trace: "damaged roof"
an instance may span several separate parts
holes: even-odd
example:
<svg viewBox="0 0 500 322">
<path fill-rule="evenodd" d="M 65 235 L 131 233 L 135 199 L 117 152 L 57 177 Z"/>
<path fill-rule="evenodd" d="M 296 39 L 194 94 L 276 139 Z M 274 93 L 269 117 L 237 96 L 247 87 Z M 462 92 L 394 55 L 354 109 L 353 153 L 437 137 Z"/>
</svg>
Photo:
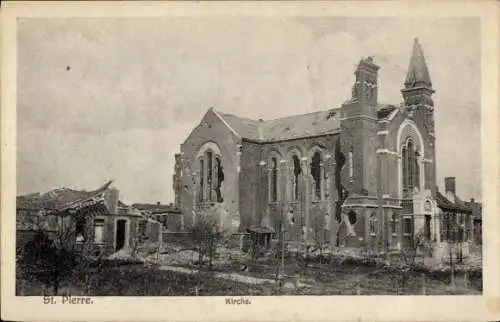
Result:
<svg viewBox="0 0 500 322">
<path fill-rule="evenodd" d="M 110 181 L 98 189 L 89 192 L 82 190 L 80 191 L 67 188 L 54 189 L 44 194 L 35 193 L 16 197 L 16 208 L 26 210 L 43 210 L 52 212 L 65 210 L 66 208 L 76 207 L 80 204 L 85 202 L 92 198 L 97 196 L 107 190 L 113 181 Z"/>
<path fill-rule="evenodd" d="M 472 208 L 468 206 L 465 202 L 461 201 L 456 195 L 455 197 L 455 201 L 453 202 L 451 201 L 438 191 L 436 191 L 436 200 L 439 207 L 444 210 L 458 211 L 459 212 L 471 213 L 473 212 Z"/>
<path fill-rule="evenodd" d="M 258 142 L 271 142 L 289 140 L 340 133 L 340 108 L 333 108 L 333 109 L 283 117 L 269 120 L 255 120 L 221 112 L 216 112 L 230 127 L 242 137 L 246 139 Z M 377 117 L 379 119 L 387 118 L 397 107 L 392 105 L 382 104 L 378 106 Z"/>
<path fill-rule="evenodd" d="M 331 110 L 315 112 L 304 114 L 285 117 L 269 120 L 254 120 L 224 113 L 218 113 L 228 124 L 232 128 L 240 135 L 244 138 L 255 141 L 262 142 L 269 142 L 296 139 L 307 137 L 338 133 L 340 126 L 340 109 L 331 109 Z"/>
</svg>

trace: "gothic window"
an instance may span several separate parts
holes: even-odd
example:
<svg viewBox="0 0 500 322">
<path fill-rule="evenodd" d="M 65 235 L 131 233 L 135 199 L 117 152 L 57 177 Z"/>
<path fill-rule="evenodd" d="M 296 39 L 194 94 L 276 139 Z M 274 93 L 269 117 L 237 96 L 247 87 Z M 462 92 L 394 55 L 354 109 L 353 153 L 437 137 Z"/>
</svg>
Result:
<svg viewBox="0 0 500 322">
<path fill-rule="evenodd" d="M 210 202 L 212 199 L 212 187 L 213 171 L 212 166 L 213 168 L 212 152 L 207 152 L 207 198 Z"/>
<path fill-rule="evenodd" d="M 300 175 L 302 171 L 299 158 L 297 155 L 293 155 L 292 159 L 293 163 L 293 168 L 292 189 L 292 198 L 294 201 L 299 199 L 299 175 Z"/>
<path fill-rule="evenodd" d="M 271 160 L 271 178 L 270 183 L 271 187 L 270 187 L 271 195 L 271 199 L 272 203 L 277 201 L 277 197 L 278 191 L 277 193 L 278 186 L 277 188 L 278 170 L 278 166 L 276 157 L 272 157 Z"/>
<path fill-rule="evenodd" d="M 403 172 L 403 189 L 405 193 L 408 185 L 407 167 L 408 169 L 407 160 L 407 151 L 406 147 L 403 147 L 402 150 L 402 160 L 403 166 L 402 164 Z"/>
<path fill-rule="evenodd" d="M 216 144 L 212 142 L 206 142 L 197 153 L 197 174 L 195 178 L 193 175 L 193 183 L 196 184 L 196 180 L 198 180 L 197 185 L 197 202 L 213 201 L 222 202 L 221 187 L 224 180 L 223 170 L 220 150 Z"/>
<path fill-rule="evenodd" d="M 431 240 L 432 235 L 431 230 L 431 222 L 432 218 L 431 215 L 425 215 L 424 218 L 424 234 L 426 239 Z"/>
<path fill-rule="evenodd" d="M 203 201 L 204 199 L 204 193 L 205 189 L 204 184 L 204 161 L 205 160 L 201 159 L 199 161 L 199 193 L 198 197 L 199 201 Z"/>
<path fill-rule="evenodd" d="M 408 152 L 408 158 L 407 162 L 408 170 L 407 168 L 408 184 L 408 188 L 409 188 L 411 192 L 414 185 L 414 174 L 413 170 L 414 160 L 413 142 L 409 141 L 407 146 Z"/>
<path fill-rule="evenodd" d="M 323 177 L 322 170 L 323 172 L 322 166 L 322 162 L 321 153 L 317 151 L 313 154 L 313 156 L 311 162 L 311 174 L 313 178 L 313 192 L 314 200 L 322 200 L 322 191 Z"/>
<path fill-rule="evenodd" d="M 355 212 L 354 211 L 350 211 L 348 214 L 348 219 L 350 224 L 352 225 L 356 224 L 357 220 L 357 216 Z"/>
<path fill-rule="evenodd" d="M 377 231 L 377 223 L 378 221 L 376 213 L 372 213 L 369 220 L 369 231 L 371 235 L 376 235 Z"/>
<path fill-rule="evenodd" d="M 418 188 L 420 188 L 420 173 L 419 156 L 419 152 L 417 151 L 416 150 L 414 156 L 415 154 L 414 162 L 413 167 L 414 165 L 414 174 L 415 172 L 414 181 L 414 186 Z"/>
<path fill-rule="evenodd" d="M 349 175 L 349 179 L 352 180 L 353 178 L 354 167 L 353 166 L 353 154 L 352 147 L 350 152 L 349 150 L 348 159 Z"/>
<path fill-rule="evenodd" d="M 406 145 L 402 147 L 403 176 L 403 193 L 407 196 L 411 195 L 415 187 L 420 187 L 420 175 L 419 154 L 414 144 L 411 139 L 407 141 Z"/>
<path fill-rule="evenodd" d="M 216 177 L 216 187 L 215 187 L 217 202 L 223 202 L 222 192 L 221 190 L 222 184 L 224 180 L 224 173 L 222 165 L 219 157 L 216 157 L 215 161 Z"/>
</svg>

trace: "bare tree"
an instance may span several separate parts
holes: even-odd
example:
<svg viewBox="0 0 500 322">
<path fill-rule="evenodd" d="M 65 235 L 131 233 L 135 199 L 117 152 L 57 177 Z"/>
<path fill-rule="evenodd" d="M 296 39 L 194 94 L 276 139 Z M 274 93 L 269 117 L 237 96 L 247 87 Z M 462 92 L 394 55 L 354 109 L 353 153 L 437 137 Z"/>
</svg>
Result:
<svg viewBox="0 0 500 322">
<path fill-rule="evenodd" d="M 62 281 L 74 274 L 78 265 L 85 263 L 85 244 L 83 250 L 79 249 L 75 239 L 76 229 L 76 224 L 67 224 L 75 220 L 80 220 L 79 216 L 84 216 L 84 214 L 77 213 L 72 215 L 30 215 L 23 217 L 24 224 L 31 227 L 31 238 L 18 249 L 18 264 L 21 271 L 26 275 L 40 282 L 45 285 L 52 287 L 54 294 L 57 295 Z"/>
<path fill-rule="evenodd" d="M 209 268 L 212 268 L 213 264 L 213 260 L 217 247 L 220 243 L 228 240 L 232 234 L 232 227 L 228 227 L 224 225 L 229 212 L 224 204 L 213 204 L 211 207 L 204 211 L 200 211 L 197 215 L 195 224 L 191 231 L 196 245 L 196 249 L 199 254 L 199 265 L 202 266 L 204 256 L 207 256 L 209 260 Z"/>
<path fill-rule="evenodd" d="M 402 261 L 400 284 L 403 291 L 406 289 L 408 281 L 412 273 L 415 269 L 416 265 L 416 260 L 419 255 L 420 248 L 426 245 L 426 240 L 425 235 L 421 232 L 411 236 L 410 237 L 407 247 L 404 247 L 400 253 Z"/>
</svg>

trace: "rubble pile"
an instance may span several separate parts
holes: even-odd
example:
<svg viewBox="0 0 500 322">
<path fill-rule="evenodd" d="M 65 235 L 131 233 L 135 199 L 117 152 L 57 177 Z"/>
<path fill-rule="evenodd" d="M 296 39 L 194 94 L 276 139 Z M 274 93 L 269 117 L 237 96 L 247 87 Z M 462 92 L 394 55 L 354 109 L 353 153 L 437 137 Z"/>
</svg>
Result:
<svg viewBox="0 0 500 322">
<path fill-rule="evenodd" d="M 189 250 L 181 250 L 183 251 L 154 254 L 148 255 L 148 259 L 153 260 L 158 260 L 160 264 L 169 265 L 179 265 L 181 266 L 186 265 L 190 265 L 198 262 L 199 258 L 199 254 L 197 251 Z"/>
<path fill-rule="evenodd" d="M 145 257 L 138 254 L 133 254 L 131 249 L 122 249 L 107 257 L 108 260 L 116 261 L 124 263 L 143 263 L 147 260 L 146 259 Z"/>
<path fill-rule="evenodd" d="M 146 254 L 153 254 L 157 252 L 161 249 L 161 244 L 157 242 L 156 243 L 148 242 L 147 241 L 137 246 L 137 250 L 136 248 L 137 253 Z"/>
<path fill-rule="evenodd" d="M 219 261 L 227 263 L 234 261 L 242 261 L 249 260 L 251 256 L 247 253 L 242 252 L 240 249 L 236 249 L 228 248 L 224 246 L 221 246 L 216 249 L 216 256 L 218 260 Z"/>
</svg>

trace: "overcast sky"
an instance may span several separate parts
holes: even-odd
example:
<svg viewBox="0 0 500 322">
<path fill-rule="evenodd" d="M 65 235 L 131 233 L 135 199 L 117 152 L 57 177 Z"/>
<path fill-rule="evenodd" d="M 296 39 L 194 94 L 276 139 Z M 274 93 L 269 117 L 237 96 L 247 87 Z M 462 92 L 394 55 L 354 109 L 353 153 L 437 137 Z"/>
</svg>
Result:
<svg viewBox="0 0 500 322">
<path fill-rule="evenodd" d="M 400 91 L 407 69 L 414 37 L 418 37 L 423 48 L 435 90 L 438 183 L 442 190 L 444 176 L 457 176 L 457 193 L 464 199 L 481 198 L 480 94 L 480 25 L 478 19 L 466 18 L 419 19 L 375 18 L 262 18 L 178 17 L 174 18 L 121 18 L 23 19 L 18 24 L 18 120 L 17 193 L 44 192 L 62 186 L 79 189 L 93 189 L 112 177 L 125 202 L 172 202 L 174 198 L 172 186 L 173 161 L 180 144 L 211 105 L 218 110 L 252 118 L 271 118 L 336 107 L 349 98 L 354 78 L 353 71 L 360 58 L 372 55 L 381 68 L 379 75 L 379 100 L 383 103 L 400 104 Z"/>
</svg>

